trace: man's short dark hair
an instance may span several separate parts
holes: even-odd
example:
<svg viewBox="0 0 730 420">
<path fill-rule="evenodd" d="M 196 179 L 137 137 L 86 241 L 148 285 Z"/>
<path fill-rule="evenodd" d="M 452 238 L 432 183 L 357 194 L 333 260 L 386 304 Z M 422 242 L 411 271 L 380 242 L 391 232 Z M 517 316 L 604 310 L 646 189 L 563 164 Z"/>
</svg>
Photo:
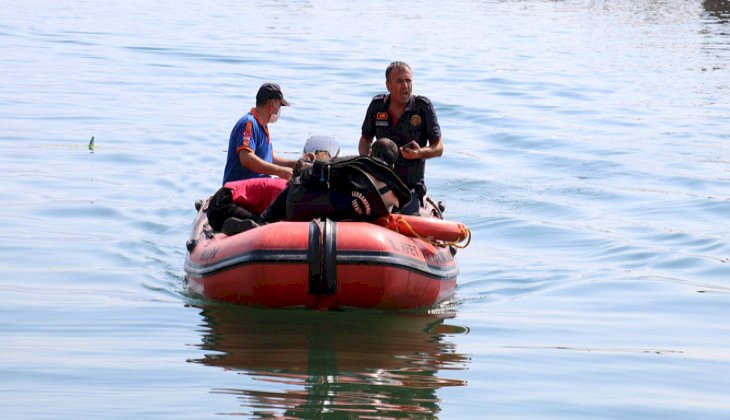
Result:
<svg viewBox="0 0 730 420">
<path fill-rule="evenodd" d="M 383 161 L 387 166 L 393 167 L 399 155 L 399 150 L 397 145 L 391 139 L 383 137 L 376 140 L 371 147 L 371 157 Z"/>
<path fill-rule="evenodd" d="M 392 71 L 396 69 L 400 69 L 402 70 L 406 69 L 410 71 L 412 71 L 410 67 L 407 63 L 400 61 L 394 61 L 389 64 L 385 71 L 386 81 L 389 81 L 389 76 Z"/>
</svg>

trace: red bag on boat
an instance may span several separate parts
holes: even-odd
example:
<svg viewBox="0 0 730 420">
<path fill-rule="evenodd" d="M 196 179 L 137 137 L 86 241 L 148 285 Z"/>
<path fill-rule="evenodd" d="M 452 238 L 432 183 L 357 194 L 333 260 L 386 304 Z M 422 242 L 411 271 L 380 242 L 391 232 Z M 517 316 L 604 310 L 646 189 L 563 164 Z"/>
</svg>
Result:
<svg viewBox="0 0 730 420">
<path fill-rule="evenodd" d="M 261 214 L 286 186 L 288 181 L 281 178 L 276 178 L 262 177 L 228 182 L 224 184 L 224 187 L 231 190 L 233 203 L 257 214 Z"/>
</svg>

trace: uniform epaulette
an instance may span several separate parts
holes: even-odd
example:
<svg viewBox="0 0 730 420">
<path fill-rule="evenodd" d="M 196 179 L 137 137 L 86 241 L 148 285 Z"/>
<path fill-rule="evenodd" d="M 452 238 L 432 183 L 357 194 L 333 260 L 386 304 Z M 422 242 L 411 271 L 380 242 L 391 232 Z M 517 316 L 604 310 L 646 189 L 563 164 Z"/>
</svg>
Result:
<svg viewBox="0 0 730 420">
<path fill-rule="evenodd" d="M 428 105 L 431 105 L 431 102 L 427 97 L 423 96 L 415 95 L 416 102 L 417 101 L 419 101 L 424 103 Z"/>
<path fill-rule="evenodd" d="M 387 94 L 378 94 L 373 97 L 372 101 L 384 101 L 387 96 Z"/>
</svg>

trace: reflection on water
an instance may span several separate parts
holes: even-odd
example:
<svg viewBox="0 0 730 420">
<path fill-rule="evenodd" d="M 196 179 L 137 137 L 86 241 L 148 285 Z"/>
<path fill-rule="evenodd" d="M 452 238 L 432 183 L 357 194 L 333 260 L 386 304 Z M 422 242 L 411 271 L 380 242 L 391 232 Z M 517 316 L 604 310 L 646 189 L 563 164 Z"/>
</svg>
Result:
<svg viewBox="0 0 730 420">
<path fill-rule="evenodd" d="M 212 392 L 231 394 L 239 399 L 247 414 L 259 417 L 292 416 L 299 418 L 319 418 L 324 414 L 345 415 L 353 417 L 370 416 L 400 417 L 421 414 L 432 415 L 440 411 L 436 390 L 442 387 L 467 385 L 464 380 L 444 378 L 442 371 L 464 370 L 468 362 L 467 357 L 457 352 L 453 344 L 445 340 L 446 335 L 466 333 L 466 328 L 444 324 L 444 320 L 454 315 L 413 313 L 333 312 L 260 310 L 226 305 L 201 307 L 204 321 L 203 349 L 211 351 L 203 358 L 190 361 L 237 371 L 263 383 L 261 389 L 216 389 Z M 276 388 L 266 387 L 266 383 L 279 384 Z"/>
</svg>

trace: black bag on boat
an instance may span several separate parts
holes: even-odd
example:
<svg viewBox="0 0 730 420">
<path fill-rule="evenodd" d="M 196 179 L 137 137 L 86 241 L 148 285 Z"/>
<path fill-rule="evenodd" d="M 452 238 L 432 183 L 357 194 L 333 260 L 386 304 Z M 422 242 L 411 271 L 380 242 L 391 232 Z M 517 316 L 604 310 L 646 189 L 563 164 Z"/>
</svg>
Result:
<svg viewBox="0 0 730 420">
<path fill-rule="evenodd" d="M 246 209 L 234 203 L 231 190 L 222 186 L 210 199 L 206 210 L 206 214 L 210 226 L 215 230 L 220 231 L 225 220 L 231 217 L 236 217 L 242 219 L 251 219 L 257 222 L 261 221 L 259 217 Z"/>
<path fill-rule="evenodd" d="M 290 181 L 286 207 L 287 220 L 303 221 L 325 217 L 335 220 L 373 220 L 390 214 L 381 195 L 391 190 L 402 204 L 410 201 L 410 192 L 403 182 L 387 165 L 369 157 L 358 157 L 340 158 L 327 161 L 316 161 L 301 170 L 301 174 Z M 379 190 L 374 183 L 374 178 L 384 182 L 386 187 Z"/>
</svg>

